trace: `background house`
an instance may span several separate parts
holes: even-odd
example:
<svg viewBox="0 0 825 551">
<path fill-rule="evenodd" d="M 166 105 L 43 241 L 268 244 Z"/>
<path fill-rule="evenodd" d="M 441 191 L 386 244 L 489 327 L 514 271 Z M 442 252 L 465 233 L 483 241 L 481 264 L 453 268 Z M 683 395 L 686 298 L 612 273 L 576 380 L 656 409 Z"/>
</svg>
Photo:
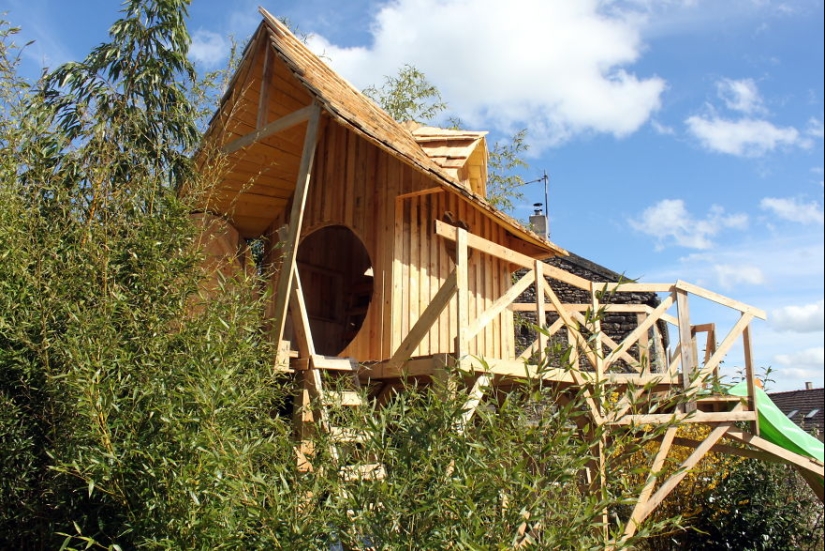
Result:
<svg viewBox="0 0 825 551">
<path fill-rule="evenodd" d="M 806 383 L 806 389 L 772 393 L 768 394 L 771 399 L 782 412 L 805 431 L 813 434 L 822 441 L 825 433 L 825 388 L 813 388 L 812 383 Z"/>
</svg>

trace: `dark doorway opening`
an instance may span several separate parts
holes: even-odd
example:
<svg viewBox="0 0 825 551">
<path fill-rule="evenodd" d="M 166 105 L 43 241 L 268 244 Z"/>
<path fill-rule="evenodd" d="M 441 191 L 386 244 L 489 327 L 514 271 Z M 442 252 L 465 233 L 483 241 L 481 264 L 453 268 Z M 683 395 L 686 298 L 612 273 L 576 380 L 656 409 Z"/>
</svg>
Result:
<svg viewBox="0 0 825 551">
<path fill-rule="evenodd" d="M 325 355 L 337 355 L 345 349 L 361 329 L 373 295 L 373 268 L 366 248 L 353 231 L 344 226 L 328 226 L 311 233 L 300 243 L 297 254 L 298 269 L 302 283 L 311 332 L 316 352 Z"/>
</svg>

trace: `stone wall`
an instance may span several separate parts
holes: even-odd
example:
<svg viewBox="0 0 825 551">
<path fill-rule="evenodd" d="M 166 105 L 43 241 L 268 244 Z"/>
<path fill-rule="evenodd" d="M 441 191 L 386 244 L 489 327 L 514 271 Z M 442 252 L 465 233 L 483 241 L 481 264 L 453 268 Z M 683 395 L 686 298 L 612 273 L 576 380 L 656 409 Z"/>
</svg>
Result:
<svg viewBox="0 0 825 551">
<path fill-rule="evenodd" d="M 544 261 L 548 264 L 588 280 L 598 282 L 617 282 L 623 280 L 621 275 L 570 252 L 569 257 L 555 257 Z M 601 328 L 603 333 L 619 343 L 638 326 L 638 322 L 636 313 L 605 313 L 601 319 Z M 659 321 L 658 325 L 659 331 L 650 331 L 648 336 L 649 346 L 648 356 L 653 372 L 661 371 L 666 362 L 665 351 L 668 346 L 667 323 Z M 535 326 L 535 313 L 521 312 L 516 314 L 516 346 L 518 355 L 536 340 Z M 567 304 L 591 304 L 591 299 L 589 291 L 577 288 L 548 276 L 547 280 L 561 301 Z M 615 292 L 601 298 L 601 302 L 616 304 L 645 304 L 654 308 L 660 303 L 658 296 L 654 293 Z M 558 331 L 552 341 L 557 351 L 564 351 L 569 345 L 565 331 Z M 535 303 L 535 287 L 532 286 L 514 302 Z M 614 371 L 631 371 L 632 367 L 622 360 L 614 364 Z M 557 313 L 549 312 L 546 322 L 549 326 L 559 318 Z M 635 358 L 639 357 L 638 345 L 634 345 L 628 352 Z M 592 369 L 583 357 L 580 362 L 580 367 L 585 370 Z M 655 333 L 659 333 L 662 337 L 655 347 Z M 611 351 L 605 347 L 602 353 L 607 354 Z M 516 274 L 520 277 L 526 271 L 521 271 Z M 551 359 L 550 364 L 561 362 Z"/>
</svg>

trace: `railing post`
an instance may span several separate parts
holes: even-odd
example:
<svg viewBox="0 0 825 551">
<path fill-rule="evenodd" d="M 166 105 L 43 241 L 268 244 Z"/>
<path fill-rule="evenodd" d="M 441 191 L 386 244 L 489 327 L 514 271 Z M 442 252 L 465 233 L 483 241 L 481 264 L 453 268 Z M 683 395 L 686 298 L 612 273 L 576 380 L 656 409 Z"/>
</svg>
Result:
<svg viewBox="0 0 825 551">
<path fill-rule="evenodd" d="M 638 342 L 640 371 L 641 374 L 649 374 L 654 371 L 653 365 L 655 354 L 654 349 L 656 341 L 656 325 L 654 324 L 653 328 L 641 335 Z M 637 313 L 636 318 L 637 326 L 642 325 L 647 317 L 647 313 Z M 651 331 L 654 335 L 652 344 L 650 335 Z"/>
<path fill-rule="evenodd" d="M 547 338 L 543 331 L 547 326 L 544 286 L 543 284 L 544 280 L 543 271 L 544 263 L 539 260 L 535 260 L 533 269 L 535 274 L 536 304 L 536 322 L 538 329 L 538 341 L 540 358 L 546 358 Z"/>
<path fill-rule="evenodd" d="M 469 300 L 468 277 L 468 260 L 467 231 L 461 228 L 456 228 L 456 283 L 457 287 L 456 302 L 457 325 L 454 350 L 456 361 L 459 361 L 469 353 L 466 331 L 469 324 Z"/>
<path fill-rule="evenodd" d="M 693 379 L 697 370 L 696 356 L 694 352 L 687 292 L 681 289 L 676 288 L 679 329 L 680 348 L 683 382 L 683 386 L 689 399 L 684 405 L 685 412 L 689 413 L 696 410 L 696 403 L 694 398 L 691 394 Z"/>
<path fill-rule="evenodd" d="M 758 415 L 758 406 L 756 398 L 756 391 L 755 376 L 753 368 L 752 359 L 751 341 L 749 325 L 744 328 L 742 333 L 744 353 L 745 369 L 745 375 L 747 384 L 749 403 L 749 407 L 755 414 L 755 418 L 752 424 L 752 433 L 757 436 L 760 436 L 760 431 Z"/>
<path fill-rule="evenodd" d="M 591 303 L 592 310 L 591 314 L 593 337 L 593 343 L 596 363 L 595 368 L 597 381 L 602 381 L 604 374 L 604 352 L 602 344 L 601 322 L 599 310 L 599 302 L 597 294 L 597 283 L 591 281 L 590 287 Z"/>
</svg>

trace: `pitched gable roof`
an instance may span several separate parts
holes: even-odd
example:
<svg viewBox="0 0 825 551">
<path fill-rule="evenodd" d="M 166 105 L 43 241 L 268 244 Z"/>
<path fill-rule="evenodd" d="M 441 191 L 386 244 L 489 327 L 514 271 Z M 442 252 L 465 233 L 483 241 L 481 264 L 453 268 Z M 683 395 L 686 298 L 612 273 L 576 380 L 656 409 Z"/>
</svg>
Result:
<svg viewBox="0 0 825 551">
<path fill-rule="evenodd" d="M 535 256 L 565 255 L 566 251 L 524 227 L 515 220 L 492 207 L 480 195 L 475 194 L 452 174 L 429 156 L 411 133 L 334 71 L 290 32 L 286 26 L 261 7 L 263 20 L 244 52 L 244 57 L 218 112 L 211 122 L 208 135 L 224 145 L 255 129 L 255 114 L 248 104 L 236 110 L 233 106 L 227 107 L 234 91 L 236 100 L 247 92 L 234 90 L 247 85 L 245 78 L 252 74 L 257 82 L 249 85 L 260 87 L 260 81 L 266 78 L 265 70 L 255 66 L 262 61 L 253 61 L 264 46 L 268 46 L 290 73 L 290 80 L 297 81 L 308 95 L 304 106 L 313 101 L 318 103 L 326 114 L 336 122 L 352 130 L 387 153 L 431 177 L 436 184 L 458 195 L 533 248 Z M 261 199 L 255 199 L 272 208 L 283 208 L 294 185 L 288 186 L 290 166 L 286 163 L 279 167 L 267 167 L 268 174 L 256 174 L 250 190 L 240 180 L 232 182 L 231 192 L 237 193 L 241 188 Z M 229 164 L 234 166 L 252 163 L 246 150 L 255 147 L 251 146 L 230 154 Z M 278 193 L 266 188 L 268 179 L 277 180 Z M 288 143 L 277 148 L 293 153 Z M 286 97 L 299 105 L 302 100 L 294 97 Z M 228 195 L 223 200 L 226 205 L 232 200 Z M 253 98 L 259 98 L 258 93 L 252 93 Z M 243 121 L 232 121 L 242 116 Z"/>
</svg>

